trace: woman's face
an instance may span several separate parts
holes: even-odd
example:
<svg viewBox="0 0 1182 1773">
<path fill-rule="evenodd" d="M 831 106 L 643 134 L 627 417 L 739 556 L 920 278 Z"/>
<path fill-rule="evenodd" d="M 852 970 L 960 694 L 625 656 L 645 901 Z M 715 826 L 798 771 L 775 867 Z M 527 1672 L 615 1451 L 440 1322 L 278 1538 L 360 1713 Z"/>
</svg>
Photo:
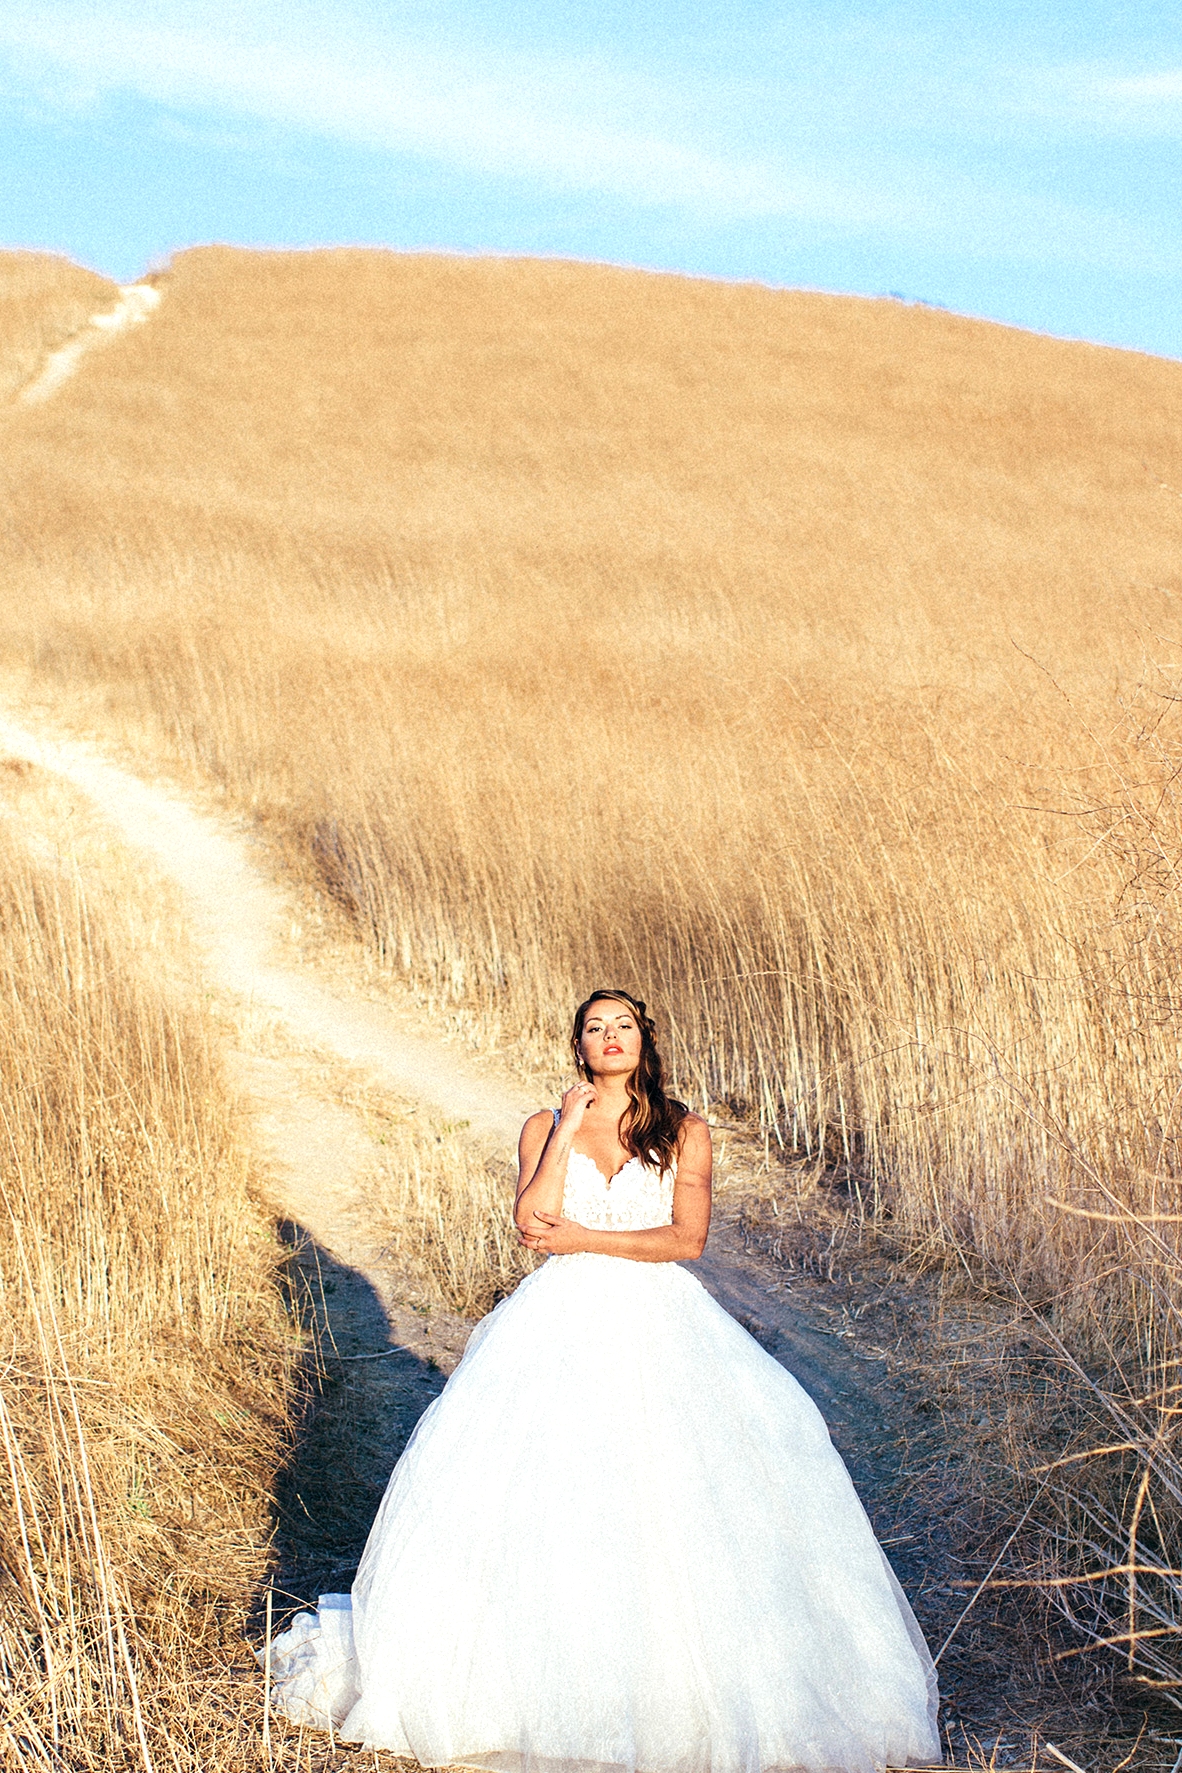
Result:
<svg viewBox="0 0 1182 1773">
<path fill-rule="evenodd" d="M 637 1069 L 642 1048 L 642 1034 L 635 1015 L 623 1003 L 605 999 L 594 1001 L 586 1013 L 579 1045 L 579 1051 L 586 1069 L 591 1076 L 630 1075 Z"/>
</svg>

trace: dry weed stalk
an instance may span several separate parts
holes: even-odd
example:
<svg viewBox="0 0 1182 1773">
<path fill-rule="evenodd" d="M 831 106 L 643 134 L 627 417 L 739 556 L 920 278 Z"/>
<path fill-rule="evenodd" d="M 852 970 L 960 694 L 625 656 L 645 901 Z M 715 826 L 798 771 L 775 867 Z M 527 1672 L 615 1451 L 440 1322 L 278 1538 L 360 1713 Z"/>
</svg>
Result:
<svg viewBox="0 0 1182 1773">
<path fill-rule="evenodd" d="M 1034 1475 L 1055 1508 L 1042 1508 L 1034 1574 L 999 1585 L 1039 1587 L 1084 1641 L 1060 1654 L 1066 1659 L 1100 1647 L 1118 1651 L 1134 1684 L 1182 1710 L 1182 1306 L 1182 1244 L 1177 1213 L 1137 1212 L 1124 1205 L 1112 1190 L 1098 1182 L 1104 1208 L 1072 1210 L 1103 1225 L 1106 1240 L 1119 1238 L 1135 1288 L 1130 1288 L 1131 1317 L 1095 1323 L 1095 1341 L 1086 1364 L 1045 1314 L 1037 1314 L 1043 1338 L 1071 1379 L 1076 1404 L 1074 1444 Z"/>
</svg>

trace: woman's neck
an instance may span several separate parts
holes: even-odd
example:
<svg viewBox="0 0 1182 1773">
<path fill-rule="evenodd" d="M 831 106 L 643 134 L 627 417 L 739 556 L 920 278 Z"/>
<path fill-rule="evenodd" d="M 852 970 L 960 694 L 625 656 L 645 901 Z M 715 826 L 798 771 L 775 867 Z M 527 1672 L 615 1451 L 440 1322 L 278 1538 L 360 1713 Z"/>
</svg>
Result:
<svg viewBox="0 0 1182 1773">
<path fill-rule="evenodd" d="M 614 1116 L 617 1121 L 629 1107 L 630 1103 L 626 1079 L 620 1076 L 600 1077 L 592 1074 L 592 1079 L 596 1092 L 596 1110 L 609 1119 Z"/>
</svg>

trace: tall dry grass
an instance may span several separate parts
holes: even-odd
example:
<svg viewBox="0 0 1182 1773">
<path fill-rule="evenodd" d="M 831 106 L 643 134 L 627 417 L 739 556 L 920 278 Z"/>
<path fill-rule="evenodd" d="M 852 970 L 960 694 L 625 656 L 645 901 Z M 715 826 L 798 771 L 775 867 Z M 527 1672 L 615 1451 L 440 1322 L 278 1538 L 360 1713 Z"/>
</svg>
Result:
<svg viewBox="0 0 1182 1773">
<path fill-rule="evenodd" d="M 118 293 L 115 285 L 106 279 L 53 254 L 34 252 L 8 252 L 0 254 L 0 403 L 8 399 L 36 374 L 45 356 L 81 329 L 95 312 L 113 305 Z"/>
<path fill-rule="evenodd" d="M 347 1093 L 350 1106 L 364 1117 L 378 1150 L 366 1190 L 372 1213 L 385 1234 L 387 1254 L 393 1258 L 403 1278 L 426 1299 L 470 1320 L 484 1316 L 537 1266 L 537 1258 L 520 1246 L 509 1208 L 515 1192 L 516 1165 L 475 1145 L 464 1133 L 465 1123 L 451 1123 L 422 1113 L 420 1107 L 361 1086 Z"/>
<path fill-rule="evenodd" d="M 21 1769 L 230 1767 L 255 1763 L 257 1684 L 242 1677 L 241 1624 L 267 1560 L 270 1479 L 283 1445 L 294 1346 L 275 1291 L 276 1250 L 269 1228 L 247 1201 L 244 1172 L 207 1027 L 180 994 L 168 909 L 106 861 L 106 884 L 84 883 L 53 841 L 72 811 L 66 803 L 42 820 L 47 791 L 9 766 L 4 775 L 0 847 L 0 1068 L 5 1082 L 0 1137 L 0 1291 L 5 1329 L 0 1392 L 0 1687 L 0 1763 Z"/>
<path fill-rule="evenodd" d="M 40 410 L 7 421 L 7 657 L 41 686 L 252 808 L 297 865 L 346 908 L 385 966 L 478 1039 L 523 1061 L 553 1062 L 568 1007 L 594 979 L 631 982 L 657 1003 L 684 1090 L 748 1107 L 798 1150 L 849 1161 L 866 1214 L 1029 1299 L 1087 1372 L 1127 1370 L 1144 1391 L 1178 1358 L 1175 1290 L 1100 1211 L 1105 1190 L 1142 1219 L 1172 1201 L 1177 1180 L 1177 699 L 1182 366 L 1008 331 L 925 310 L 580 267 L 371 254 L 253 255 L 206 250 L 178 260 L 157 316 Z"/>
</svg>

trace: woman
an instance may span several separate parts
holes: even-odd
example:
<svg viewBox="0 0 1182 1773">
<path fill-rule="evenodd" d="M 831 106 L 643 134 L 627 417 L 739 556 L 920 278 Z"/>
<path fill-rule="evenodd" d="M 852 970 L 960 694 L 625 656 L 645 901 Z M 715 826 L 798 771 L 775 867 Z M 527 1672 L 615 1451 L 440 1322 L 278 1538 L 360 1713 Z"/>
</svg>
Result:
<svg viewBox="0 0 1182 1773">
<path fill-rule="evenodd" d="M 557 1111 L 533 1114 L 521 1132 L 516 1221 L 525 1245 L 551 1258 L 479 1325 L 446 1389 L 424 1415 L 391 1479 L 350 1596 L 322 1597 L 318 1615 L 302 1614 L 273 1646 L 274 1702 L 295 1721 L 336 1724 L 341 1737 L 439 1766 L 457 1763 L 511 1773 L 859 1773 L 939 1760 L 934 1671 L 921 1635 L 816 1409 L 799 1386 L 677 1263 L 701 1254 L 709 1227 L 711 1158 L 707 1125 L 665 1094 L 652 1020 L 629 993 L 604 989 L 578 1007 L 571 1045 L 580 1076 Z"/>
</svg>

